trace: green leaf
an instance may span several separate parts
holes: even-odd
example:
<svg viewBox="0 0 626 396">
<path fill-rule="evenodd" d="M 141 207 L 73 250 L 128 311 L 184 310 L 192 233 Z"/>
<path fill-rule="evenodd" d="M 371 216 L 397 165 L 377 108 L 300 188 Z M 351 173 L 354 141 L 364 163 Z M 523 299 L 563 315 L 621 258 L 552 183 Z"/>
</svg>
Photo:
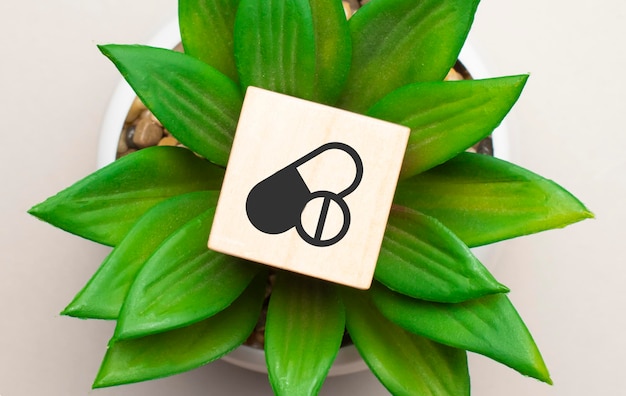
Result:
<svg viewBox="0 0 626 396">
<path fill-rule="evenodd" d="M 528 76 L 516 76 L 479 80 L 419 83 L 408 85 L 393 92 L 374 105 L 368 112 L 370 116 L 409 127 L 411 131 L 401 170 L 401 178 L 415 175 L 442 163 L 464 151 L 490 134 L 502 121 L 520 95 Z"/>
<path fill-rule="evenodd" d="M 209 250 L 207 244 L 215 209 L 211 208 L 187 223 L 165 241 L 142 267 L 131 287 L 121 310 L 114 338 L 119 339 L 136 338 L 185 326 L 207 318 L 221 311 L 233 302 L 243 291 L 260 269 L 256 264 Z"/>
<path fill-rule="evenodd" d="M 310 0 L 314 28 L 317 72 L 314 99 L 321 103 L 332 105 L 336 102 L 344 86 L 351 64 L 351 38 L 344 9 L 341 1 L 333 0 Z"/>
<path fill-rule="evenodd" d="M 380 311 L 390 320 L 409 331 L 429 338 L 437 342 L 485 355 L 514 369 L 525 375 L 530 376 L 551 384 L 548 371 L 537 347 L 526 327 L 506 295 L 497 294 L 457 304 L 445 304 L 422 301 L 395 293 L 378 284 L 372 288 L 373 300 Z"/>
<path fill-rule="evenodd" d="M 375 278 L 393 290 L 412 297 L 439 302 L 459 302 L 493 293 L 508 292 L 507 288 L 498 283 L 461 240 L 436 220 L 410 209 L 394 206 L 391 211 L 375 273 Z"/>
<path fill-rule="evenodd" d="M 349 21 L 353 46 L 352 66 L 346 88 L 338 104 L 345 109 L 361 113 L 365 112 L 375 103 L 393 90 L 414 82 L 439 81 L 443 79 L 455 63 L 471 26 L 479 0 L 423 0 L 417 2 L 413 0 L 376 0 L 364 5 Z"/>
<path fill-rule="evenodd" d="M 210 65 L 233 80 L 238 81 L 233 52 L 233 34 L 235 17 L 239 0 L 178 0 L 178 14 L 182 43 L 186 54 L 190 55 Z"/>
<path fill-rule="evenodd" d="M 254 280 L 243 294 L 226 309 L 210 318 L 190 326 L 167 332 L 130 340 L 115 340 L 110 344 L 93 387 L 98 388 L 131 383 L 159 378 L 176 374 L 196 368 L 218 359 L 240 345 L 245 341 L 256 325 L 264 298 L 266 273 L 263 273 Z"/>
<path fill-rule="evenodd" d="M 311 7 L 308 0 L 263 0 L 241 0 L 235 21 L 234 46 L 236 64 L 242 87 L 254 86 L 305 99 L 313 99 L 316 67 L 315 39 Z"/>
<path fill-rule="evenodd" d="M 486 155 L 463 153 L 444 164 L 399 183 L 394 200 L 396 204 L 414 209 L 439 220 L 469 246 L 473 247 L 532 233 L 565 226 L 593 216 L 579 200 L 555 183 L 518 166 Z"/>
<path fill-rule="evenodd" d="M 346 324 L 350 335 L 359 352 L 371 370 L 386 388 L 394 395 L 450 395 L 461 396 L 470 394 L 470 386 L 467 359 L 465 351 L 445 346 L 406 331 L 385 318 L 372 303 L 368 292 L 344 289 L 342 295 L 346 308 Z"/>
<path fill-rule="evenodd" d="M 217 205 L 218 191 L 203 191 L 190 193 L 168 199 L 152 208 L 143 215 L 131 229 L 127 235 L 105 260 L 90 281 L 62 313 L 66 315 L 83 318 L 110 319 L 116 319 L 133 281 L 143 265 L 163 241 L 185 224 L 205 211 L 209 208 L 213 208 Z"/>
<path fill-rule="evenodd" d="M 344 307 L 333 285 L 317 280 L 287 273 L 279 273 L 274 285 L 268 308 L 265 335 L 265 349 L 269 376 L 274 392 L 278 395 L 317 395 L 339 350 L 344 333 L 345 319 Z"/>
<path fill-rule="evenodd" d="M 136 45 L 105 45 L 99 47 L 103 54 L 112 60 L 123 76 L 144 103 L 167 129 L 182 143 L 193 151 L 218 165 L 226 166 L 243 101 L 243 97 L 238 85 L 209 65 L 190 56 L 170 50 Z"/>
<path fill-rule="evenodd" d="M 55 226 L 82 237 L 110 246 L 116 245 L 120 242 L 140 216 L 157 204 L 168 198 L 189 192 L 203 190 L 216 190 L 220 188 L 224 174 L 223 170 L 197 157 L 187 149 L 172 147 L 154 147 L 145 149 L 124 157 L 93 173 L 52 197 L 30 209 L 29 213 Z"/>
</svg>

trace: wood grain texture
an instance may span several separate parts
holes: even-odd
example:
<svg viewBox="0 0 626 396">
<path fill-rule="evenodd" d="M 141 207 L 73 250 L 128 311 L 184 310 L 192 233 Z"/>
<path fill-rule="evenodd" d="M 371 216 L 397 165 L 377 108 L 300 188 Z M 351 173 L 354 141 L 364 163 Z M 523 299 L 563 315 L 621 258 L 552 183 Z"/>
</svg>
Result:
<svg viewBox="0 0 626 396">
<path fill-rule="evenodd" d="M 247 92 L 208 244 L 210 249 L 325 280 L 363 289 L 370 287 L 409 134 L 409 128 L 258 88 L 250 87 Z M 250 192 L 259 185 L 267 186 L 263 193 L 272 197 L 251 209 L 257 196 Z M 270 232 L 264 225 L 269 221 L 275 228 Z M 280 170 L 284 184 L 274 177 Z"/>
</svg>

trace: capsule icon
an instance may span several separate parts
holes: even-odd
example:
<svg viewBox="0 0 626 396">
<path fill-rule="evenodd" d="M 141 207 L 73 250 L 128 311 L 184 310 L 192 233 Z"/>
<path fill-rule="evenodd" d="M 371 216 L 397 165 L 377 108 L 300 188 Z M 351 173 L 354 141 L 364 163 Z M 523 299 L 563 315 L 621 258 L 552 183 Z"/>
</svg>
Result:
<svg viewBox="0 0 626 396">
<path fill-rule="evenodd" d="M 303 240 L 313 246 L 324 247 L 333 245 L 341 240 L 348 232 L 351 218 L 349 208 L 344 198 L 356 190 L 363 178 L 363 163 L 356 150 L 344 143 L 338 142 L 330 142 L 321 146 L 263 180 L 254 186 L 248 195 L 246 202 L 246 211 L 248 219 L 255 228 L 262 232 L 269 234 L 281 234 L 295 227 L 298 234 Z M 322 190 L 311 192 L 297 168 L 328 150 L 339 150 L 349 155 L 354 163 L 356 171 L 354 179 L 350 185 L 342 191 L 336 192 Z M 335 205 L 339 208 L 343 218 L 342 226 L 331 236 L 325 235 L 324 231 L 331 205 Z M 315 200 L 322 200 L 319 206 L 319 213 L 315 227 L 305 227 L 302 222 L 302 214 L 308 204 Z"/>
</svg>

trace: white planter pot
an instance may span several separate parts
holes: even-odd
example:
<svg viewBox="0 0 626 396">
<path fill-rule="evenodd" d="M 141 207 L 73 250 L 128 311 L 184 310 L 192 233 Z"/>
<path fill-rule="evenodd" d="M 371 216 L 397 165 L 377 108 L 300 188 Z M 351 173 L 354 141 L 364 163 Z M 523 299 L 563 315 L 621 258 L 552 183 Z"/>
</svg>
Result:
<svg viewBox="0 0 626 396">
<path fill-rule="evenodd" d="M 116 157 L 118 143 L 128 111 L 136 95 L 127 83 L 122 79 L 115 90 L 104 117 L 99 143 L 97 165 L 102 167 L 114 161 Z M 243 345 L 221 359 L 225 361 L 243 368 L 267 374 L 264 351 Z M 353 345 L 341 348 L 328 376 L 344 375 L 366 370 L 368 368 Z M 180 34 L 177 18 L 168 24 L 149 41 L 147 45 L 170 49 L 180 43 Z M 486 78 L 488 75 L 484 66 L 470 45 L 466 44 L 459 57 L 464 66 L 469 70 L 474 78 Z M 497 157 L 504 159 L 509 158 L 509 146 L 508 133 L 503 122 L 497 129 L 493 140 L 494 152 Z M 474 253 L 489 269 L 493 270 L 492 259 L 494 252 L 495 246 L 486 246 L 472 249 Z"/>
</svg>

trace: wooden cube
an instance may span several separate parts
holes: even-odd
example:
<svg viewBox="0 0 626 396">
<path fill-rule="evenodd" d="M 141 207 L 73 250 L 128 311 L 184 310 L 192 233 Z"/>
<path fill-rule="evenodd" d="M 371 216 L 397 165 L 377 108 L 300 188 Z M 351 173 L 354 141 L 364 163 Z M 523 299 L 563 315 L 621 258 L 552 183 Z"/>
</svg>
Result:
<svg viewBox="0 0 626 396">
<path fill-rule="evenodd" d="M 249 86 L 245 99 L 228 164 L 208 244 L 210 249 L 287 270 L 366 290 L 371 284 L 409 134 L 409 128 L 323 105 Z"/>
</svg>

